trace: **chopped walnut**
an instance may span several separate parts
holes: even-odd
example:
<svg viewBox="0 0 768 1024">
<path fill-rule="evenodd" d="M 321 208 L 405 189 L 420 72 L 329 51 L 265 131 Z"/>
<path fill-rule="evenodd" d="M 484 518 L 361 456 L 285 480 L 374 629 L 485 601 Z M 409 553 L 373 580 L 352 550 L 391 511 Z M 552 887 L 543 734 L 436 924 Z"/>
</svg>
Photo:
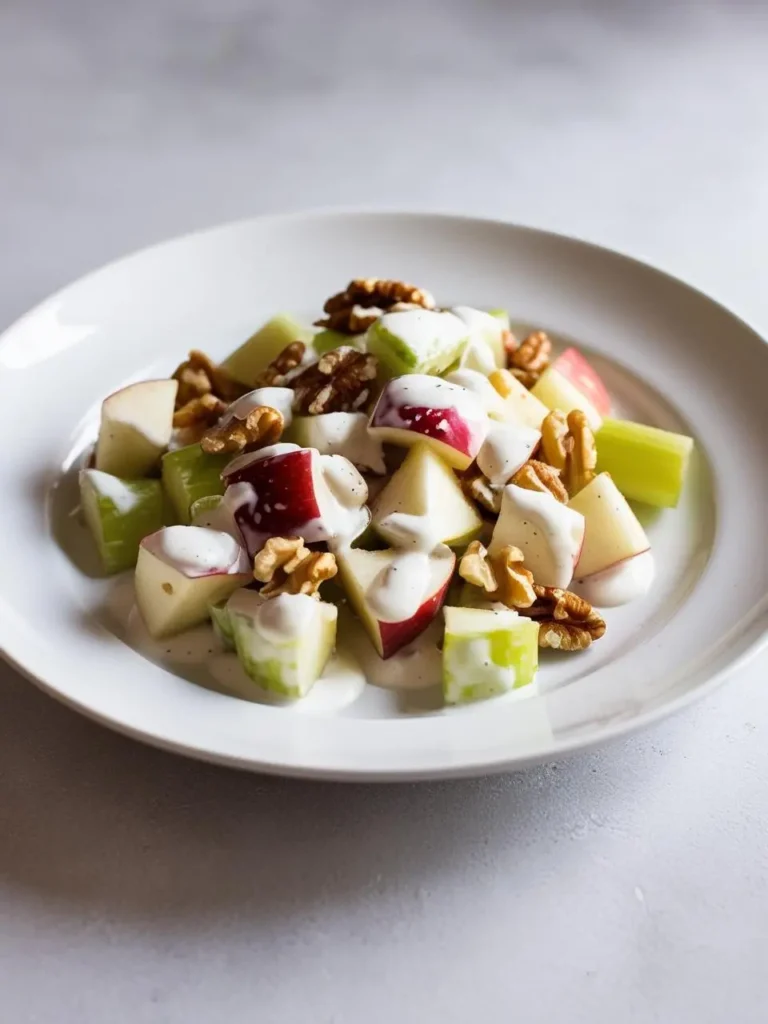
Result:
<svg viewBox="0 0 768 1024">
<path fill-rule="evenodd" d="M 384 312 L 403 306 L 431 309 L 435 307 L 434 298 L 426 291 L 404 282 L 377 278 L 351 280 L 346 290 L 330 297 L 324 305 L 325 317 L 315 321 L 316 325 L 349 334 L 355 334 L 365 330 Z"/>
<path fill-rule="evenodd" d="M 377 373 L 377 360 L 375 356 L 344 346 L 326 353 L 292 380 L 290 384 L 295 393 L 294 410 L 301 414 L 317 415 L 330 412 L 357 411 L 363 408 L 369 399 Z"/>
<path fill-rule="evenodd" d="M 210 454 L 227 453 L 238 453 L 263 447 L 276 443 L 282 434 L 285 419 L 280 411 L 268 406 L 259 406 L 250 410 L 244 420 L 232 416 L 226 421 L 209 429 L 201 439 L 202 450 Z"/>
<path fill-rule="evenodd" d="M 565 468 L 567 451 L 565 443 L 568 432 L 568 428 L 565 415 L 559 410 L 552 410 L 544 419 L 541 425 L 542 436 L 540 450 L 542 460 L 561 472 Z"/>
<path fill-rule="evenodd" d="M 493 487 L 483 473 L 477 467 L 473 468 L 459 475 L 459 481 L 465 495 L 478 504 L 484 512 L 497 516 L 500 512 L 502 495 L 500 490 Z"/>
<path fill-rule="evenodd" d="M 329 552 L 317 552 L 307 549 L 302 538 L 273 537 L 268 540 L 264 546 L 254 557 L 253 574 L 255 579 L 264 584 L 260 592 L 262 596 L 270 598 L 282 594 L 304 594 L 320 600 L 319 589 L 321 583 L 335 576 L 337 572 L 335 555 Z"/>
<path fill-rule="evenodd" d="M 522 610 L 522 614 L 539 621 L 539 647 L 569 651 L 576 651 L 584 649 L 603 636 L 606 630 L 606 623 L 596 610 L 585 600 L 572 592 L 556 588 L 551 588 L 534 585 L 535 601 L 531 606 Z"/>
<path fill-rule="evenodd" d="M 174 412 L 172 424 L 175 429 L 198 428 L 202 430 L 218 422 L 227 407 L 226 403 L 211 393 L 205 393 L 190 400 Z"/>
<path fill-rule="evenodd" d="M 511 483 L 523 488 L 552 494 L 556 499 L 564 504 L 568 502 L 568 493 L 560 478 L 559 471 L 547 464 L 538 460 L 531 459 L 512 477 Z"/>
<path fill-rule="evenodd" d="M 295 341 L 286 346 L 278 355 L 258 376 L 255 387 L 284 386 L 287 375 L 298 368 L 302 363 L 306 350 L 306 345 L 300 341 Z"/>
<path fill-rule="evenodd" d="M 505 328 L 502 332 L 502 342 L 507 358 L 507 362 L 510 362 L 513 354 L 517 350 L 519 343 L 516 337 L 511 330 Z"/>
<path fill-rule="evenodd" d="M 499 601 L 513 609 L 527 608 L 534 603 L 536 597 L 533 586 L 533 574 L 524 567 L 523 553 L 513 545 L 507 545 L 491 556 L 479 541 L 472 541 L 459 563 L 459 575 L 468 582 L 485 590 L 491 600 Z"/>
<path fill-rule="evenodd" d="M 187 359 L 177 369 L 171 377 L 179 382 L 175 405 L 177 411 L 195 399 L 210 393 L 228 404 L 243 394 L 249 389 L 232 378 L 223 368 L 218 366 L 204 353 L 198 350 L 192 350 Z"/>
<path fill-rule="evenodd" d="M 580 410 L 574 409 L 567 415 L 568 435 L 565 441 L 566 457 L 563 478 L 569 494 L 572 498 L 596 477 L 597 453 L 595 438 L 585 414 Z"/>
<path fill-rule="evenodd" d="M 530 333 L 515 350 L 509 355 L 509 370 L 525 387 L 531 388 L 537 381 L 549 364 L 552 347 L 551 340 L 543 330 Z"/>
</svg>

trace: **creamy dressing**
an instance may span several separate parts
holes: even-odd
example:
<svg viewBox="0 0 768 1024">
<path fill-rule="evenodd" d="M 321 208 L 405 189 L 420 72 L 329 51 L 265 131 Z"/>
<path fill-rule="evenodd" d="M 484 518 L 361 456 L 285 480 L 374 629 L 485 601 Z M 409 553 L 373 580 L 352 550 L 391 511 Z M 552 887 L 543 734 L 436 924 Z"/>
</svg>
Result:
<svg viewBox="0 0 768 1024">
<path fill-rule="evenodd" d="M 129 512 L 137 503 L 137 496 L 128 484 L 119 478 L 107 473 L 93 469 L 85 471 L 97 494 L 111 501 L 121 514 Z"/>
<path fill-rule="evenodd" d="M 466 419 L 479 420 L 485 417 L 485 411 L 478 397 L 465 387 L 428 374 L 407 374 L 391 380 L 383 392 L 381 401 L 386 398 L 386 404 L 392 407 L 395 412 L 402 407 L 433 409 L 457 409 Z"/>
<path fill-rule="evenodd" d="M 411 618 L 418 610 L 426 595 L 430 580 L 430 563 L 429 556 L 426 552 L 415 550 L 400 553 L 376 575 L 366 594 L 368 604 L 380 622 L 399 622 Z"/>
<path fill-rule="evenodd" d="M 355 659 L 367 683 L 384 689 L 401 691 L 440 688 L 442 679 L 442 655 L 439 647 L 443 633 L 443 625 L 441 617 L 434 619 L 422 634 L 387 659 L 380 658 L 359 622 L 346 615 L 340 623 L 340 635 L 344 637 L 340 651 L 348 651 Z M 437 693 L 437 706 L 442 706 L 442 693 Z"/>
<path fill-rule="evenodd" d="M 488 549 L 491 555 L 506 545 L 516 545 L 523 553 L 526 565 L 533 573 L 538 584 L 549 587 L 567 588 L 573 576 L 573 570 L 582 546 L 584 533 L 584 516 L 558 501 L 548 492 L 531 491 L 511 484 L 504 487 L 501 511 Z"/>
<path fill-rule="evenodd" d="M 407 513 L 393 512 L 381 519 L 376 525 L 377 530 L 396 548 L 411 549 L 428 553 L 432 552 L 441 541 L 440 532 L 432 518 L 425 515 L 416 515 Z"/>
<path fill-rule="evenodd" d="M 490 338 L 499 338 L 505 328 L 500 320 L 488 312 L 471 307 L 459 305 L 451 308 L 451 312 L 463 322 L 473 335 L 479 336 L 485 339 Z"/>
<path fill-rule="evenodd" d="M 505 407 L 503 399 L 490 382 L 485 374 L 474 369 L 462 368 L 449 373 L 445 378 L 446 381 L 457 385 L 466 389 L 477 397 L 488 415 L 503 416 Z M 494 362 L 488 372 L 492 372 L 496 367 Z"/>
<path fill-rule="evenodd" d="M 652 551 L 647 551 L 623 561 L 617 565 L 583 579 L 575 579 L 571 586 L 573 591 L 596 607 L 614 607 L 628 603 L 645 595 L 650 589 L 655 577 L 655 565 Z"/>
<path fill-rule="evenodd" d="M 263 387 L 254 390 L 243 396 L 231 405 L 224 414 L 223 421 L 227 422 L 233 418 L 244 420 L 253 409 L 261 407 L 271 407 L 281 412 L 286 427 L 290 425 L 292 418 L 292 404 L 295 396 L 292 389 L 285 387 Z"/>
<path fill-rule="evenodd" d="M 334 454 L 344 456 L 357 467 L 378 474 L 386 474 L 386 466 L 383 455 L 382 442 L 368 433 L 368 416 L 361 412 L 337 412 L 316 416 L 309 416 L 304 418 L 302 439 L 306 441 L 308 447 L 314 447 L 322 454 Z"/>
<path fill-rule="evenodd" d="M 507 423 L 497 423 L 491 425 L 485 440 L 477 455 L 477 464 L 493 486 L 503 486 L 530 458 L 532 452 L 541 439 L 541 433 L 533 428 L 522 425 Z"/>
<path fill-rule="evenodd" d="M 386 331 L 398 338 L 415 356 L 419 363 L 428 362 L 435 354 L 459 345 L 468 335 L 467 327 L 460 318 L 449 312 L 429 310 L 419 307 L 409 310 L 386 313 L 377 321 L 377 327 Z"/>
<path fill-rule="evenodd" d="M 320 462 L 320 469 L 325 487 L 325 494 L 318 486 L 317 493 L 321 514 L 322 529 L 329 544 L 337 549 L 348 545 L 366 529 L 370 522 L 370 512 L 366 505 L 368 494 L 367 483 L 349 460 L 340 455 L 318 455 Z"/>
<path fill-rule="evenodd" d="M 230 534 L 202 527 L 178 525 L 167 527 L 150 536 L 144 542 L 154 555 L 188 577 L 204 576 L 215 572 L 231 574 L 248 572 L 248 560 L 240 545 Z"/>
</svg>

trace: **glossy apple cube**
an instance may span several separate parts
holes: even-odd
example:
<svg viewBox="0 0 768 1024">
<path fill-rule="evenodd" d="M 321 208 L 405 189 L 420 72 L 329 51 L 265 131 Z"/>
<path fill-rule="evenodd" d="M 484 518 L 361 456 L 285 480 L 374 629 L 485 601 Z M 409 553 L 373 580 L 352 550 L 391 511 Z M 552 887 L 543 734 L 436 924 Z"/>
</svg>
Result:
<svg viewBox="0 0 768 1024">
<path fill-rule="evenodd" d="M 609 416 L 611 411 L 611 401 L 610 396 L 600 377 L 580 352 L 573 346 L 564 351 L 552 364 L 553 368 L 569 381 L 583 395 L 587 398 L 602 417 Z"/>
</svg>

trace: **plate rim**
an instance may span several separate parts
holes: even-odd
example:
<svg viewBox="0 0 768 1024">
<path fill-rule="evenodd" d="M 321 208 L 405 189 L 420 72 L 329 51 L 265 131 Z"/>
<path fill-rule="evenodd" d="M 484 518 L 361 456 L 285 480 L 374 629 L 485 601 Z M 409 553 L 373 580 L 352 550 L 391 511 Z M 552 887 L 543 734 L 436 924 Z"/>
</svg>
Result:
<svg viewBox="0 0 768 1024">
<path fill-rule="evenodd" d="M 292 778 L 360 782 L 415 781 L 479 776 L 508 772 L 598 746 L 647 727 L 673 715 L 715 691 L 730 675 L 738 673 L 768 645 L 768 625 L 763 624 L 739 654 L 697 685 L 669 701 L 623 721 L 607 724 L 593 737 L 576 736 L 548 750 L 484 762 L 481 755 L 457 765 L 400 769 L 324 768 L 214 752 L 193 742 L 185 743 L 137 728 L 95 709 L 29 670 L 17 652 L 10 652 L 2 636 L 0 654 L 14 670 L 60 702 L 88 718 L 119 733 L 161 749 L 201 760 L 249 771 Z M 575 235 L 512 220 L 451 211 L 372 207 L 343 207 L 327 206 L 234 219 L 172 236 L 131 251 L 89 271 L 45 297 L 6 326 L 0 334 L 0 350 L 18 325 L 52 302 L 108 270 L 138 260 L 154 251 L 220 232 L 277 222 L 300 222 L 306 220 L 367 217 L 429 219 L 503 228 L 586 247 L 626 262 L 674 283 L 717 307 L 766 345 L 766 340 L 759 328 L 728 306 L 714 294 L 662 266 L 622 250 Z"/>
</svg>

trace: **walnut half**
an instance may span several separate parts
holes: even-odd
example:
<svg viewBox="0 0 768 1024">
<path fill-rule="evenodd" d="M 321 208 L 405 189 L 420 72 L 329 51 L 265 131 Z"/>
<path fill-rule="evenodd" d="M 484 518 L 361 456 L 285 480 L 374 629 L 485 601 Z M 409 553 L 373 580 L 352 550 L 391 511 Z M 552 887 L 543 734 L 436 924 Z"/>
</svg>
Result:
<svg viewBox="0 0 768 1024">
<path fill-rule="evenodd" d="M 263 548 L 254 556 L 253 575 L 256 580 L 265 584 L 260 591 L 262 596 L 270 598 L 282 594 L 305 594 L 320 600 L 319 587 L 326 580 L 333 578 L 337 572 L 336 556 L 329 552 L 317 552 L 307 549 L 302 538 L 273 537 L 267 540 Z"/>
<path fill-rule="evenodd" d="M 377 373 L 378 361 L 374 355 L 360 352 L 351 347 L 343 346 L 326 353 L 291 380 L 290 385 L 294 391 L 294 410 L 300 414 L 317 415 L 331 412 L 354 411 L 361 410 L 369 399 Z"/>
<path fill-rule="evenodd" d="M 528 335 L 515 350 L 509 353 L 509 370 L 525 387 L 530 389 L 537 381 L 549 364 L 552 347 L 552 342 L 546 333 L 542 331 L 535 331 Z"/>
<path fill-rule="evenodd" d="M 468 582 L 486 591 L 489 600 L 501 602 L 511 609 L 522 609 L 531 606 L 536 600 L 532 573 L 524 567 L 524 560 L 521 550 L 511 545 L 507 545 L 491 556 L 479 541 L 472 541 L 459 562 L 459 575 Z"/>
<path fill-rule="evenodd" d="M 274 444 L 280 439 L 284 426 L 284 418 L 280 411 L 268 406 L 259 406 L 250 410 L 244 421 L 233 416 L 224 422 L 210 428 L 202 437 L 201 446 L 204 452 L 211 454 L 227 453 L 238 454 L 248 449 L 252 450 Z"/>
<path fill-rule="evenodd" d="M 324 304 L 325 317 L 315 321 L 316 325 L 348 334 L 355 334 L 364 331 L 384 312 L 396 306 L 421 307 L 429 310 L 435 308 L 435 300 L 429 292 L 405 282 L 378 278 L 353 279 L 344 291 L 331 296 Z"/>
<path fill-rule="evenodd" d="M 526 609 L 522 609 L 520 613 L 539 621 L 539 647 L 570 651 L 584 650 L 603 636 L 606 630 L 606 622 L 587 601 L 570 591 L 534 585 L 536 601 Z"/>
</svg>

